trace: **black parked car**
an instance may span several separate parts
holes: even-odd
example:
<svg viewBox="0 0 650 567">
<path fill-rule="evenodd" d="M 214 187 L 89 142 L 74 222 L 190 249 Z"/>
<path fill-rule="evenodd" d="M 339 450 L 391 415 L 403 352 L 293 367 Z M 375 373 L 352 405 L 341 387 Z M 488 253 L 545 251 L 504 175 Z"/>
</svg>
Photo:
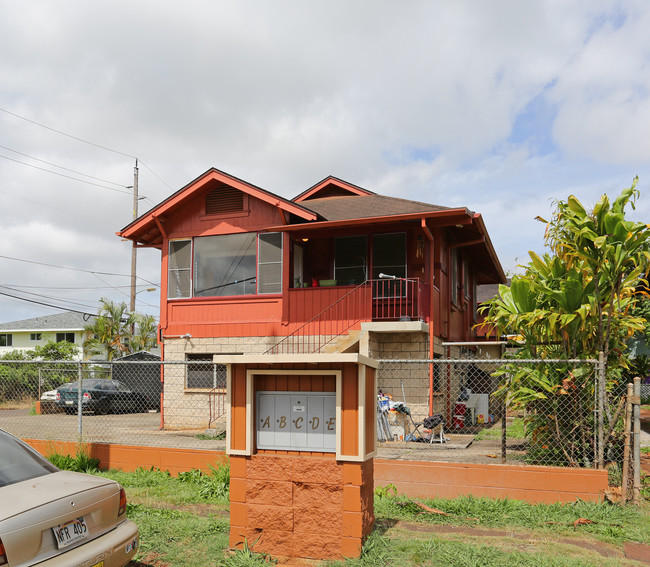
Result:
<svg viewBox="0 0 650 567">
<path fill-rule="evenodd" d="M 82 411 L 92 411 L 96 414 L 119 413 L 138 413 L 148 411 L 152 405 L 143 394 L 134 391 L 119 381 L 111 379 L 82 379 Z M 78 413 L 79 381 L 61 386 L 57 389 L 56 405 L 64 409 L 65 413 Z"/>
</svg>

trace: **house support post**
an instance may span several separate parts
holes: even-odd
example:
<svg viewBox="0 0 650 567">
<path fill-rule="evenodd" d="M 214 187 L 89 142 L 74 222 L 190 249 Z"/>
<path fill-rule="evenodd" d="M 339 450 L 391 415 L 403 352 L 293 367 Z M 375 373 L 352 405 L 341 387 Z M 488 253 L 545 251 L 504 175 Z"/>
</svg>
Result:
<svg viewBox="0 0 650 567">
<path fill-rule="evenodd" d="M 429 415 L 433 415 L 434 370 L 433 360 L 434 356 L 434 307 L 433 302 L 434 266 L 435 259 L 434 240 L 433 236 L 426 223 L 426 219 L 421 219 L 421 226 L 429 242 L 429 263 L 428 270 L 429 274 L 428 281 L 431 282 L 428 299 L 429 305 L 429 347 L 428 356 L 429 360 L 428 367 L 429 388 L 428 411 Z"/>
</svg>

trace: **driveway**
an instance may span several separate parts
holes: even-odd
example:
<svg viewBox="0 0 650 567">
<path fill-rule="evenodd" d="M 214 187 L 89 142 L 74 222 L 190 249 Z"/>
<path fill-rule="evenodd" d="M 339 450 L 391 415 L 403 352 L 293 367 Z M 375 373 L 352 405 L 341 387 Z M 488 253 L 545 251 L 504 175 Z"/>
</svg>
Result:
<svg viewBox="0 0 650 567">
<path fill-rule="evenodd" d="M 161 430 L 160 413 L 154 412 L 133 414 L 82 415 L 81 432 L 82 440 L 86 442 L 107 443 L 141 446 L 225 450 L 225 441 L 205 438 L 205 430 L 185 430 L 181 431 Z M 76 441 L 80 438 L 78 416 L 58 413 L 53 414 L 31 415 L 28 409 L 0 409 L 0 427 L 21 438 L 30 439 L 41 439 L 55 441 Z"/>
</svg>

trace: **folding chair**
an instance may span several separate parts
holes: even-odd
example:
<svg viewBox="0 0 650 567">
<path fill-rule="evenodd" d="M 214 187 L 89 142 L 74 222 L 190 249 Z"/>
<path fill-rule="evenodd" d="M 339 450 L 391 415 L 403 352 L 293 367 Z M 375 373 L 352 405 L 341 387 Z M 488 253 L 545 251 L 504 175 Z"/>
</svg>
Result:
<svg viewBox="0 0 650 567">
<path fill-rule="evenodd" d="M 424 419 L 423 422 L 418 423 L 418 425 L 430 431 L 429 443 L 433 444 L 434 440 L 442 444 L 448 441 L 444 434 L 444 430 L 445 420 L 441 414 L 435 414 Z M 419 426 L 418 431 L 419 433 Z"/>
</svg>

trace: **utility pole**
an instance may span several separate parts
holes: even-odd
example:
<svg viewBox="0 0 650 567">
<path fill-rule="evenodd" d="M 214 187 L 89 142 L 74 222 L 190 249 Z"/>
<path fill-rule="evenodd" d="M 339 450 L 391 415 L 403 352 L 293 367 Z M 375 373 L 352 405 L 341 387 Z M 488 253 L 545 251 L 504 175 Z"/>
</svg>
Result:
<svg viewBox="0 0 650 567">
<path fill-rule="evenodd" d="M 137 254 L 137 250 L 135 241 L 133 241 L 131 259 L 131 278 L 130 301 L 130 311 L 134 314 L 136 305 L 136 276 Z M 138 161 L 136 157 L 134 169 L 133 196 L 133 220 L 137 219 L 138 215 Z"/>
</svg>

